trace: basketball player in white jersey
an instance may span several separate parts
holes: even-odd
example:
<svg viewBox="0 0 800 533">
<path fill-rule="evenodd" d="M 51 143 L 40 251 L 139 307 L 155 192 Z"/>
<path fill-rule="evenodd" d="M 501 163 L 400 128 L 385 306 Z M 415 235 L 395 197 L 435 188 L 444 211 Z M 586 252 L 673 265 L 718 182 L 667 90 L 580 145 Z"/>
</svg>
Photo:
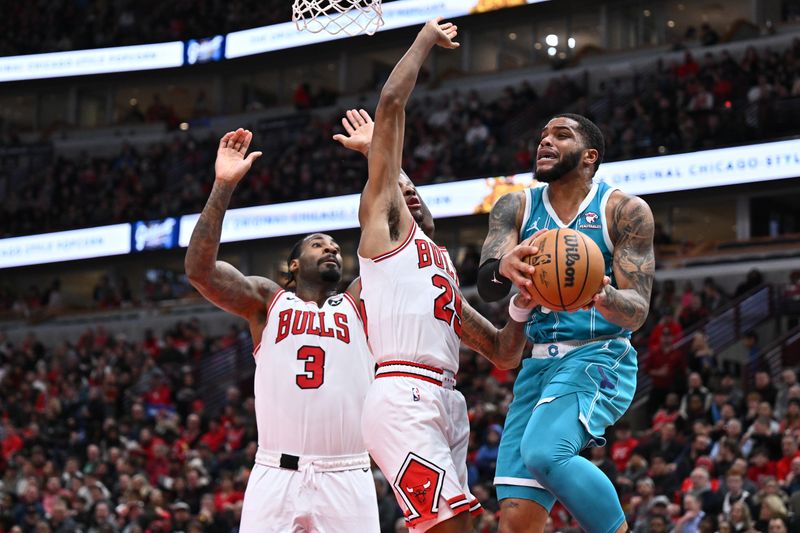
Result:
<svg viewBox="0 0 800 533">
<path fill-rule="evenodd" d="M 456 26 L 436 20 L 428 22 L 387 80 L 377 108 L 374 134 L 368 153 L 369 178 L 360 200 L 359 218 L 362 230 L 359 252 L 363 307 L 370 347 L 379 369 L 364 406 L 362 429 L 369 452 L 392 485 L 411 531 L 462 532 L 471 530 L 469 511 L 478 512 L 481 507 L 467 488 L 466 457 L 469 429 L 465 399 L 454 387 L 461 339 L 502 368 L 514 368 L 519 362 L 525 339 L 521 322 L 510 321 L 500 333 L 462 300 L 456 271 L 445 249 L 436 245 L 419 225 L 423 218 L 422 204 L 412 183 L 403 175 L 398 184 L 405 124 L 405 106 L 422 65 L 434 45 L 455 49 Z"/>
<path fill-rule="evenodd" d="M 325 234 L 311 234 L 297 243 L 288 260 L 290 282 L 286 290 L 265 277 L 245 276 L 231 265 L 217 260 L 223 219 L 234 189 L 261 153 L 256 151 L 245 157 L 253 135 L 242 129 L 227 134 L 221 139 L 215 165 L 216 177 L 211 194 L 193 232 L 185 260 L 186 271 L 192 284 L 213 304 L 248 321 L 255 348 L 255 391 L 258 432 L 258 451 L 248 483 L 242 511 L 241 532 L 374 533 L 380 531 L 374 483 L 360 427 L 362 405 L 374 375 L 374 365 L 368 349 L 364 328 L 352 293 L 335 293 L 341 277 L 341 252 L 335 241 Z"/>
</svg>

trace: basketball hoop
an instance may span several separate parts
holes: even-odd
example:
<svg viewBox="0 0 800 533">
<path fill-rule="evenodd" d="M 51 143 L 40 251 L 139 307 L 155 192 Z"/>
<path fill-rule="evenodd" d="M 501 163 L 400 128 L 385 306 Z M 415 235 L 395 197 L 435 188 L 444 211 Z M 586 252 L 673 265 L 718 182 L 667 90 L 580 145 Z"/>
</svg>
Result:
<svg viewBox="0 0 800 533">
<path fill-rule="evenodd" d="M 364 33 L 372 35 L 384 24 L 381 8 L 381 0 L 293 0 L 293 19 L 299 31 L 307 30 L 312 33 L 326 31 L 331 34 L 345 33 L 352 36 Z"/>
</svg>

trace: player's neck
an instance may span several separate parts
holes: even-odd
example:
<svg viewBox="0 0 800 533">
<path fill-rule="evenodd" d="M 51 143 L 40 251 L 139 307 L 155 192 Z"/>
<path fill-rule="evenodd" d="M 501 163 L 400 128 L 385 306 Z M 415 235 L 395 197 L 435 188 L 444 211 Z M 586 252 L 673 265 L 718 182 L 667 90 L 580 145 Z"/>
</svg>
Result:
<svg viewBox="0 0 800 533">
<path fill-rule="evenodd" d="M 592 186 L 592 181 L 579 173 L 571 173 L 549 184 L 548 193 L 548 197 L 551 204 L 558 212 L 559 208 L 566 210 L 576 207 L 585 199 Z"/>
<path fill-rule="evenodd" d="M 311 282 L 305 281 L 302 283 L 298 280 L 297 286 L 295 290 L 295 295 L 302 300 L 308 302 L 314 301 L 318 306 L 322 306 L 327 299 L 336 293 L 336 284 L 332 285 L 329 283 L 321 282 Z"/>
</svg>

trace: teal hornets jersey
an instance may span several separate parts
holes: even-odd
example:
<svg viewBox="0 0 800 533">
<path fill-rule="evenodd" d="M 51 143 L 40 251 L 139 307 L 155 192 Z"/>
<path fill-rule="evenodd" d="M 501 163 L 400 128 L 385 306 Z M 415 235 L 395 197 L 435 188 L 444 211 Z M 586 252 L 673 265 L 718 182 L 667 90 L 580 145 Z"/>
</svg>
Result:
<svg viewBox="0 0 800 533">
<path fill-rule="evenodd" d="M 597 243 L 605 259 L 605 274 L 611 278 L 611 285 L 616 286 L 612 269 L 613 247 L 608 231 L 608 226 L 605 213 L 608 200 L 614 188 L 602 182 L 593 184 L 588 194 L 579 207 L 577 216 L 567 223 L 561 221 L 550 204 L 547 186 L 525 189 L 525 212 L 520 231 L 520 241 L 528 238 L 540 229 L 570 228 L 584 233 Z M 586 340 L 601 337 L 630 337 L 631 332 L 609 322 L 595 309 L 570 312 L 555 312 L 541 306 L 534 311 L 526 325 L 526 335 L 534 343 L 549 343 L 572 340 Z"/>
</svg>

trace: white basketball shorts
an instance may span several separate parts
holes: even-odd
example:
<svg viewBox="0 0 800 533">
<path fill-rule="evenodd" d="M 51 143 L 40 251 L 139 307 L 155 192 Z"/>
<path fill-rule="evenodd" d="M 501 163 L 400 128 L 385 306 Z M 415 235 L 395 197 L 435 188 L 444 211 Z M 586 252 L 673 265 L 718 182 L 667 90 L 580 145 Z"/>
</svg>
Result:
<svg viewBox="0 0 800 533">
<path fill-rule="evenodd" d="M 422 532 L 460 513 L 470 511 L 474 514 L 481 512 L 480 505 L 468 489 L 466 459 L 470 430 L 465 399 L 459 391 L 453 389 L 454 381 L 451 373 L 413 363 L 394 364 L 380 365 L 375 380 L 368 393 L 362 416 L 362 431 L 369 453 L 392 485 L 398 502 L 404 513 L 410 532 Z"/>
<path fill-rule="evenodd" d="M 249 477 L 243 504 L 240 533 L 379 533 L 379 518 L 374 480 L 366 453 L 357 462 L 359 467 L 340 470 L 341 465 L 331 471 L 331 466 L 336 464 L 335 459 L 324 461 L 299 459 L 296 470 L 267 465 L 278 461 L 259 461 L 267 455 L 259 450 L 254 467 Z"/>
</svg>

